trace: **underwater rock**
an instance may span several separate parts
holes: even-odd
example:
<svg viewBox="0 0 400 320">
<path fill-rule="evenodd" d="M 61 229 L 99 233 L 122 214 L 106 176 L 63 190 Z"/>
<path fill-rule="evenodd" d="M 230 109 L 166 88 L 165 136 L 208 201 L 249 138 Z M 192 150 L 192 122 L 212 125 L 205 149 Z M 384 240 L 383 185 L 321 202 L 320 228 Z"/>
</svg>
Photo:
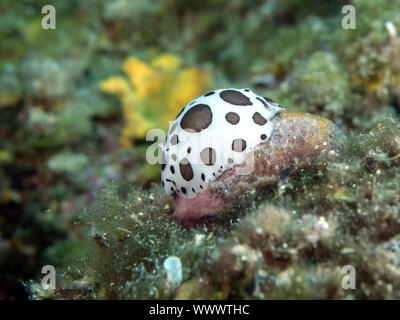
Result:
<svg viewBox="0 0 400 320">
<path fill-rule="evenodd" d="M 207 189 L 189 200 L 175 194 L 175 219 L 185 222 L 192 220 L 197 220 L 205 216 L 212 216 L 223 211 L 225 207 L 230 205 L 243 192 L 272 185 L 281 179 L 293 175 L 301 170 L 315 166 L 325 166 L 329 161 L 338 157 L 344 145 L 346 138 L 332 121 L 314 115 L 292 112 L 284 112 L 271 119 L 274 129 L 270 137 L 267 141 L 256 146 L 252 152 L 247 154 L 244 162 L 223 172 L 219 178 L 210 182 Z"/>
</svg>

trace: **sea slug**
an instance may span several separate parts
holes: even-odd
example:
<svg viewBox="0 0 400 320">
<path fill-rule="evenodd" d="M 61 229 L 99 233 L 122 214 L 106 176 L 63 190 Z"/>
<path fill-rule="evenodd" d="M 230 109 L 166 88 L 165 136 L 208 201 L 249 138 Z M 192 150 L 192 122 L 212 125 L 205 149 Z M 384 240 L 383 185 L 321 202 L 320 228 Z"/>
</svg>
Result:
<svg viewBox="0 0 400 320">
<path fill-rule="evenodd" d="M 332 122 L 324 118 L 311 115 L 285 111 L 280 105 L 269 98 L 257 95 L 249 89 L 229 89 L 215 90 L 195 99 L 185 107 L 171 124 L 162 148 L 162 184 L 167 194 L 175 194 L 175 217 L 179 220 L 195 220 L 208 215 L 214 215 L 221 211 L 240 193 L 246 190 L 274 183 L 282 178 L 293 174 L 302 168 L 324 161 L 328 158 L 337 156 L 346 138 Z"/>
</svg>

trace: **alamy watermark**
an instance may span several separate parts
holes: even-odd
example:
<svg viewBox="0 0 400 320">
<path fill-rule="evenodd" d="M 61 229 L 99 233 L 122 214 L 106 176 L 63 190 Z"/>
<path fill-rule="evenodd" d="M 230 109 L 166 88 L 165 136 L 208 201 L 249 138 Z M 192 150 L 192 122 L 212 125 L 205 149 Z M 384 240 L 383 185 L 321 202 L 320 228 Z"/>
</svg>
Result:
<svg viewBox="0 0 400 320">
<path fill-rule="evenodd" d="M 356 10 L 354 6 L 350 5 L 346 5 L 342 7 L 341 13 L 346 15 L 342 18 L 341 24 L 342 28 L 346 30 L 349 29 L 356 29 Z"/>
<path fill-rule="evenodd" d="M 341 273 L 345 274 L 345 275 L 342 279 L 341 285 L 343 289 L 347 290 L 350 289 L 356 289 L 356 270 L 354 266 L 350 265 L 346 265 L 341 268 Z"/>
<path fill-rule="evenodd" d="M 43 288 L 44 289 L 53 289 L 53 291 L 56 287 L 56 270 L 54 266 L 50 265 L 46 265 L 42 267 L 41 273 L 46 275 L 43 276 L 41 283 Z"/>
<path fill-rule="evenodd" d="M 54 6 L 52 5 L 46 5 L 42 7 L 41 13 L 46 15 L 42 18 L 41 24 L 43 29 L 47 30 L 52 29 L 52 30 L 56 29 L 56 10 Z"/>
</svg>

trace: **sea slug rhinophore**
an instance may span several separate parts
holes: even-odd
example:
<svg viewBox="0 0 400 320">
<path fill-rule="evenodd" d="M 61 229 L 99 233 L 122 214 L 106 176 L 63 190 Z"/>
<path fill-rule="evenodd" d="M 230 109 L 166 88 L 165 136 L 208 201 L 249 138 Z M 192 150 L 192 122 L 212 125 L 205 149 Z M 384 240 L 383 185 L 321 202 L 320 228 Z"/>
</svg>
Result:
<svg viewBox="0 0 400 320">
<path fill-rule="evenodd" d="M 249 89 L 228 89 L 215 90 L 195 99 L 186 106 L 171 124 L 162 148 L 162 184 L 166 193 L 175 195 L 175 217 L 179 220 L 195 220 L 208 215 L 214 215 L 223 210 L 229 201 L 245 190 L 270 184 L 303 168 L 332 156 L 336 156 L 345 138 L 332 122 L 323 118 L 306 114 L 287 112 L 278 104 L 271 99 L 257 95 Z"/>
</svg>

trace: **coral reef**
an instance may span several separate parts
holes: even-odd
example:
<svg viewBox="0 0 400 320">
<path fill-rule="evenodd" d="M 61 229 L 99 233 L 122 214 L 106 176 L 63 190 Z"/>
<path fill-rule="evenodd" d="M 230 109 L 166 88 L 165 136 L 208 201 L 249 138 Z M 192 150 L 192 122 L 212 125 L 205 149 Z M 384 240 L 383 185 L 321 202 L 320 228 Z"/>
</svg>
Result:
<svg viewBox="0 0 400 320">
<path fill-rule="evenodd" d="M 121 0 L 53 1 L 57 14 L 57 29 L 43 30 L 41 9 L 48 2 L 2 0 L 0 4 L 0 212 L 0 299 L 102 299 L 200 298 L 283 299 L 302 298 L 385 299 L 400 298 L 399 273 L 400 143 L 399 130 L 399 58 L 400 2 L 384 0 L 349 0 L 356 10 L 356 30 L 341 28 L 343 1 L 306 0 L 274 1 L 181 1 Z M 222 183 L 232 195 L 222 213 L 201 221 L 196 228 L 186 228 L 175 222 L 173 198 L 163 195 L 160 184 L 160 168 L 146 163 L 146 129 L 151 127 L 166 128 L 184 104 L 210 88 L 249 88 L 280 103 L 291 111 L 314 114 L 332 120 L 349 139 L 337 156 L 307 164 L 291 175 L 284 171 L 270 183 L 244 182 L 245 190 L 237 194 L 234 183 Z M 162 264 L 173 255 L 182 262 L 182 281 L 178 288 L 168 285 L 168 272 Z M 42 265 L 54 264 L 58 275 L 56 290 L 44 290 L 40 285 Z M 356 290 L 344 290 L 341 285 L 344 265 L 353 265 L 357 273 Z"/>
</svg>

